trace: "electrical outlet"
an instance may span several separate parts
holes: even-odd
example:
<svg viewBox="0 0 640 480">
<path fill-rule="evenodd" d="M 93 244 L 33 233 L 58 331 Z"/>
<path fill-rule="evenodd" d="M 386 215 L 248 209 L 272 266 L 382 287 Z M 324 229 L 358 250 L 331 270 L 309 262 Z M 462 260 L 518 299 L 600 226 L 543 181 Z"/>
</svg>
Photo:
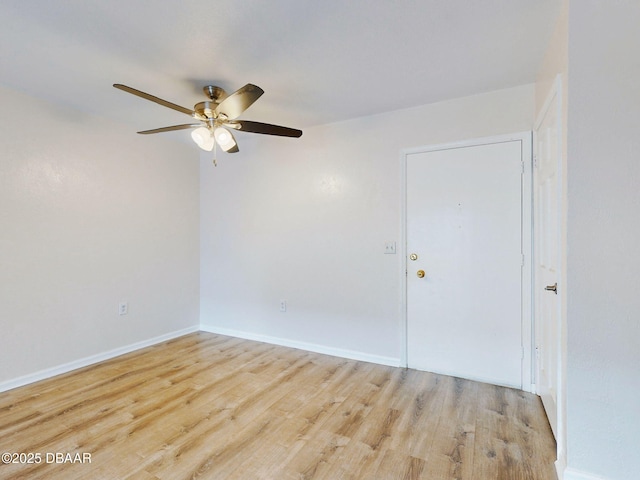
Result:
<svg viewBox="0 0 640 480">
<path fill-rule="evenodd" d="M 287 304 L 286 300 L 280 300 L 280 312 L 286 312 L 287 310 Z"/>
<path fill-rule="evenodd" d="M 121 302 L 119 305 L 118 311 L 120 316 L 127 315 L 128 311 L 128 303 L 126 302 Z"/>
<path fill-rule="evenodd" d="M 392 241 L 387 241 L 386 243 L 385 241 L 384 252 L 386 254 L 396 254 L 396 242 Z"/>
</svg>

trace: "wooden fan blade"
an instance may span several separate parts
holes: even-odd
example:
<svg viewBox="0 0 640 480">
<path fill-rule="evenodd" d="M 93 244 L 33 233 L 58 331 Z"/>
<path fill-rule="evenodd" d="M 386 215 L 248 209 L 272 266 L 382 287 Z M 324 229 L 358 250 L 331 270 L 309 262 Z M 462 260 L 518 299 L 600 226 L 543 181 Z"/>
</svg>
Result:
<svg viewBox="0 0 640 480">
<path fill-rule="evenodd" d="M 194 128 L 202 126 L 202 124 L 183 124 L 179 125 L 164 127 L 148 130 L 136 132 L 139 134 L 152 134 L 165 132 L 179 130 Z"/>
<path fill-rule="evenodd" d="M 252 84 L 248 84 L 227 97 L 215 108 L 215 116 L 223 115 L 228 119 L 234 119 L 239 116 L 261 96 L 265 92 L 259 87 Z"/>
<path fill-rule="evenodd" d="M 128 86 L 120 84 L 113 84 L 114 87 L 121 90 L 151 101 L 163 106 L 164 106 L 188 115 L 193 116 L 195 112 L 192 110 L 167 101 L 155 96 L 146 93 Z"/>
<path fill-rule="evenodd" d="M 242 120 L 237 120 L 232 122 L 227 123 L 229 126 L 237 130 L 255 133 L 280 136 L 299 138 L 303 133 L 301 130 L 275 125 L 258 122 Z"/>
</svg>

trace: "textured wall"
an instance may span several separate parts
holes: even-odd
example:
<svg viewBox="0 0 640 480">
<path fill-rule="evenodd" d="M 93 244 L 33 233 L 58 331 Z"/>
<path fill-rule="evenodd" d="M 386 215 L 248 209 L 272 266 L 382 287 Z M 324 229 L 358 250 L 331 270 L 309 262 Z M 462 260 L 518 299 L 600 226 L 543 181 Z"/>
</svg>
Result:
<svg viewBox="0 0 640 480">
<path fill-rule="evenodd" d="M 640 122 L 640 91 L 637 80 L 640 76 L 640 4 L 636 2 L 608 2 L 589 0 L 571 2 L 569 17 L 569 119 L 568 142 L 568 358 L 568 463 L 571 468 L 603 476 L 612 480 L 632 480 L 638 478 L 640 463 L 638 432 L 640 428 L 640 297 L 637 290 L 640 283 L 640 161 L 640 138 L 637 133 Z"/>
<path fill-rule="evenodd" d="M 133 129 L 40 100 L 0 87 L 0 250 L 0 383 L 198 324 L 198 156 L 192 147 L 162 140 L 136 136 Z M 118 305 L 122 300 L 129 303 L 129 315 L 118 316 Z"/>
</svg>

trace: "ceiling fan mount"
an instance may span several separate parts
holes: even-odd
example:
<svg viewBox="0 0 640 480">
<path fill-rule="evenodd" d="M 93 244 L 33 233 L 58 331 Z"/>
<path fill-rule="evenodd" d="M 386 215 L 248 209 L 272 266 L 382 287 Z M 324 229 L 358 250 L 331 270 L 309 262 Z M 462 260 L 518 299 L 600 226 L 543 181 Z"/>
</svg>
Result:
<svg viewBox="0 0 640 480">
<path fill-rule="evenodd" d="M 192 110 L 122 84 L 113 84 L 116 88 L 188 115 L 200 123 L 183 124 L 149 130 L 139 131 L 138 134 L 152 134 L 185 129 L 194 129 L 191 135 L 196 144 L 204 150 L 211 151 L 218 144 L 226 153 L 234 153 L 239 151 L 237 144 L 231 130 L 287 137 L 299 137 L 303 134 L 301 130 L 276 125 L 237 119 L 240 115 L 256 101 L 264 92 L 259 86 L 248 84 L 229 95 L 221 87 L 210 85 L 204 86 L 203 91 L 209 100 L 197 103 Z"/>
<path fill-rule="evenodd" d="M 204 87 L 203 86 L 203 90 L 206 96 L 207 96 L 215 103 L 219 103 L 227 96 L 226 91 L 222 88 L 217 86 L 209 85 Z"/>
</svg>

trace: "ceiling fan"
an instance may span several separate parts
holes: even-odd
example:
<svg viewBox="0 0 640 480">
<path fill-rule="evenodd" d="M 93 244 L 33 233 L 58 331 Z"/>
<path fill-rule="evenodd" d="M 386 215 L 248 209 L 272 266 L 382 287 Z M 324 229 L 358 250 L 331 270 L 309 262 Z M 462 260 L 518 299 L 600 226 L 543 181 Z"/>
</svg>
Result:
<svg viewBox="0 0 640 480">
<path fill-rule="evenodd" d="M 197 103 L 192 110 L 122 84 L 113 84 L 116 88 L 188 115 L 195 119 L 198 123 L 183 124 L 136 132 L 142 134 L 151 134 L 186 129 L 194 129 L 191 135 L 195 143 L 203 150 L 212 151 L 215 145 L 219 145 L 226 153 L 234 153 L 239 151 L 237 144 L 231 130 L 288 137 L 300 137 L 303 131 L 296 129 L 258 122 L 236 119 L 265 92 L 259 87 L 249 83 L 228 96 L 222 88 L 210 85 L 202 88 L 209 100 Z"/>
</svg>

